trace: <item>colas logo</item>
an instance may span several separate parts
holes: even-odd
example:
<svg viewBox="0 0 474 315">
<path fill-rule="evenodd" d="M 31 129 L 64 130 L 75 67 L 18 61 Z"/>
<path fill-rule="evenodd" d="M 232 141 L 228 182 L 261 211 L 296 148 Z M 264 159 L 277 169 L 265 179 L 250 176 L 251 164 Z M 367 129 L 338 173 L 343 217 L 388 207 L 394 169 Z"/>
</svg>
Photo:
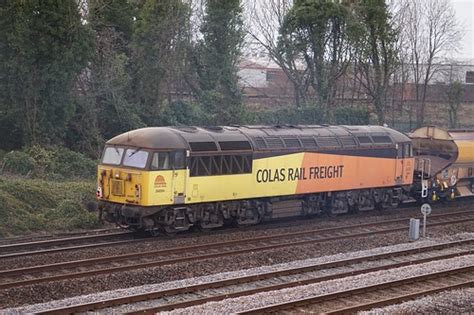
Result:
<svg viewBox="0 0 474 315">
<path fill-rule="evenodd" d="M 158 175 L 155 179 L 154 183 L 154 187 L 157 188 L 161 188 L 166 187 L 166 182 L 163 176 L 162 175 Z"/>
</svg>

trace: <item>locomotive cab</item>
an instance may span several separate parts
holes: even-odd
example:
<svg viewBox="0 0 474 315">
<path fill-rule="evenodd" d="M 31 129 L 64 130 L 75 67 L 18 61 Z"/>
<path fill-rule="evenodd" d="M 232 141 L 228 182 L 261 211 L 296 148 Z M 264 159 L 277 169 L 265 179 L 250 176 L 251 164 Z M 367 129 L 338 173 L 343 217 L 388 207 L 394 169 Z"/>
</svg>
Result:
<svg viewBox="0 0 474 315">
<path fill-rule="evenodd" d="M 97 197 L 101 200 L 117 203 L 146 206 L 151 205 L 164 205 L 184 202 L 185 190 L 186 153 L 184 150 L 178 151 L 153 151 L 130 147 L 106 146 L 98 170 L 98 180 Z"/>
</svg>

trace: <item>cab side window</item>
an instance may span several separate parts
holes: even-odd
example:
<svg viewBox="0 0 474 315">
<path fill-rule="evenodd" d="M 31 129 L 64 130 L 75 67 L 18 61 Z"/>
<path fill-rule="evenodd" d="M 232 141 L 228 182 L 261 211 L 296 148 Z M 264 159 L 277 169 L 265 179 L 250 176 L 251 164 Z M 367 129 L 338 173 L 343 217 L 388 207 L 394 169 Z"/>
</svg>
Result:
<svg viewBox="0 0 474 315">
<path fill-rule="evenodd" d="M 399 158 L 403 158 L 404 149 L 404 145 L 402 144 L 398 144 L 397 153 L 397 157 Z"/>
<path fill-rule="evenodd" d="M 406 158 L 413 157 L 412 145 L 408 143 L 405 143 L 401 146 L 403 146 L 403 158 Z M 400 153 L 399 154 L 400 156 Z"/>
<path fill-rule="evenodd" d="M 174 169 L 184 169 L 186 164 L 186 159 L 185 152 L 183 151 L 177 151 L 172 153 L 172 164 Z"/>
<path fill-rule="evenodd" d="M 157 152 L 153 154 L 153 156 L 151 166 L 152 171 L 153 170 L 166 170 L 170 169 L 170 156 L 169 152 Z"/>
<path fill-rule="evenodd" d="M 184 151 L 177 151 L 175 152 L 155 152 L 152 159 L 151 168 L 153 170 L 161 170 L 180 169 L 184 169 L 186 164 L 186 156 Z"/>
</svg>

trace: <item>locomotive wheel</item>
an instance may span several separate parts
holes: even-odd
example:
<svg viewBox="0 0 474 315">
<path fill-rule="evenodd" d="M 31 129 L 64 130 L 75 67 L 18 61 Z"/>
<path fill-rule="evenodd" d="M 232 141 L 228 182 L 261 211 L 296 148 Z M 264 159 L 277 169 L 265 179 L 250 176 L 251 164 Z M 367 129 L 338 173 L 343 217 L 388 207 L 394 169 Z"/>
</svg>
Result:
<svg viewBox="0 0 474 315">
<path fill-rule="evenodd" d="M 162 233 L 168 236 L 175 236 L 177 233 L 178 232 L 174 227 L 170 226 L 162 226 L 160 229 Z"/>
<path fill-rule="evenodd" d="M 224 223 L 224 219 L 221 213 L 213 213 L 209 215 L 208 220 L 200 220 L 194 225 L 201 231 L 209 231 L 215 228 L 223 227 Z"/>
<path fill-rule="evenodd" d="M 161 234 L 160 229 L 155 228 L 147 231 L 148 232 L 149 232 L 152 237 L 155 237 L 160 235 Z"/>
<path fill-rule="evenodd" d="M 248 208 L 250 209 L 245 209 L 245 215 L 243 216 L 238 216 L 235 218 L 237 226 L 241 227 L 251 225 L 257 224 L 261 222 L 262 218 L 256 209 Z"/>
</svg>

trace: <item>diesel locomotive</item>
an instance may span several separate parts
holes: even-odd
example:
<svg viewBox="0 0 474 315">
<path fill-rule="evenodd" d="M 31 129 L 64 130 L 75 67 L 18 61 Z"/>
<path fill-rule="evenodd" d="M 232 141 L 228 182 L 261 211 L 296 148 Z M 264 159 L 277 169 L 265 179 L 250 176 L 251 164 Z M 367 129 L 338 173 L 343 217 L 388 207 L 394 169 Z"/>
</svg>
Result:
<svg viewBox="0 0 474 315">
<path fill-rule="evenodd" d="M 101 218 L 133 230 L 173 233 L 194 227 L 205 229 L 220 227 L 227 223 L 242 225 L 257 224 L 263 220 L 301 215 L 310 216 L 324 212 L 334 214 L 394 207 L 414 196 L 433 199 L 453 196 L 459 169 L 451 167 L 446 173 L 441 172 L 459 157 L 454 145 L 441 145 L 425 132 L 414 133 L 415 142 L 406 135 L 389 128 L 378 126 L 343 126 L 287 125 L 281 126 L 169 127 L 153 127 L 134 130 L 117 136 L 106 143 L 98 170 L 98 184 L 97 193 Z M 414 159 L 413 146 L 423 154 L 422 159 Z M 450 147 L 449 155 L 441 156 L 436 150 Z M 449 162 L 436 165 L 433 155 Z"/>
</svg>

